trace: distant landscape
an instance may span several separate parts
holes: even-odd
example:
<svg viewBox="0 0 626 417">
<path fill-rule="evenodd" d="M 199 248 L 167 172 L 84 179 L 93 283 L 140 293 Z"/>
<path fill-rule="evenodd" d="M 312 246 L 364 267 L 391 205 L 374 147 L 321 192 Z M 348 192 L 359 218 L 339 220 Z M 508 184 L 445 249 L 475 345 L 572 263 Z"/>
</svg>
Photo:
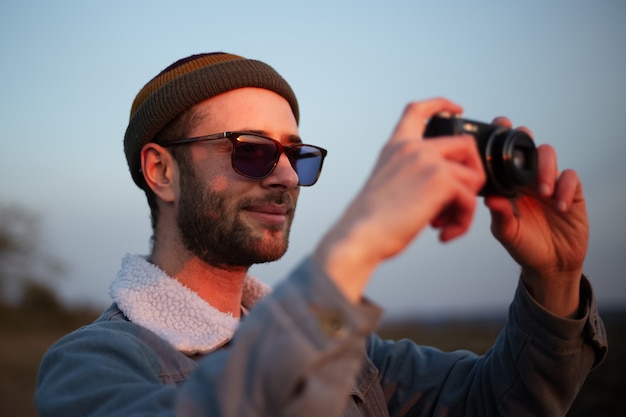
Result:
<svg viewBox="0 0 626 417">
<path fill-rule="evenodd" d="M 69 310 L 59 304 L 54 296 L 44 288 L 35 287 L 30 289 L 20 307 L 0 305 L 0 416 L 37 416 L 32 400 L 39 361 L 46 350 L 53 342 L 68 332 L 95 319 L 99 312 L 82 309 Z M 626 310 L 603 313 L 609 337 L 610 349 L 606 361 L 591 374 L 567 417 L 626 417 Z M 472 317 L 460 319 L 447 319 L 423 321 L 396 320 L 384 323 L 379 332 L 383 337 L 392 339 L 409 338 L 421 344 L 435 346 L 443 350 L 469 349 L 478 353 L 485 352 L 493 343 L 503 324 L 503 318 Z"/>
</svg>

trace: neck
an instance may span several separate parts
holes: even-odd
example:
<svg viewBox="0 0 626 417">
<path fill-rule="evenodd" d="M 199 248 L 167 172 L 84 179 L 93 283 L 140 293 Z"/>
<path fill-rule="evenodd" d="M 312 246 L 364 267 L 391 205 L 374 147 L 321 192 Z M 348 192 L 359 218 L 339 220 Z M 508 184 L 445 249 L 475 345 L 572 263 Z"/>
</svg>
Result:
<svg viewBox="0 0 626 417">
<path fill-rule="evenodd" d="M 202 299 L 221 312 L 228 313 L 235 317 L 240 317 L 243 286 L 244 280 L 247 274 L 247 267 L 238 267 L 226 268 L 209 265 L 188 254 L 178 257 L 171 256 L 171 252 L 165 253 L 155 247 L 149 260 L 191 290 L 197 293 Z"/>
</svg>

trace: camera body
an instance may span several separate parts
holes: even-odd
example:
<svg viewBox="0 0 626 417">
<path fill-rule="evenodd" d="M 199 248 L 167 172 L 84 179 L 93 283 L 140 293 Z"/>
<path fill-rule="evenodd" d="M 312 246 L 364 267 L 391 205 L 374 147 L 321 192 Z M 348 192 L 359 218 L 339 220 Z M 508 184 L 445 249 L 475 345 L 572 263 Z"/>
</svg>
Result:
<svg viewBox="0 0 626 417">
<path fill-rule="evenodd" d="M 527 133 L 494 125 L 442 114 L 432 117 L 426 127 L 424 138 L 435 138 L 439 136 L 447 136 L 463 134 L 470 134 L 474 137 L 488 180 L 478 194 L 482 196 L 495 195 L 510 197 L 515 195 L 519 189 L 531 185 L 537 177 L 537 151 L 533 141 Z"/>
</svg>

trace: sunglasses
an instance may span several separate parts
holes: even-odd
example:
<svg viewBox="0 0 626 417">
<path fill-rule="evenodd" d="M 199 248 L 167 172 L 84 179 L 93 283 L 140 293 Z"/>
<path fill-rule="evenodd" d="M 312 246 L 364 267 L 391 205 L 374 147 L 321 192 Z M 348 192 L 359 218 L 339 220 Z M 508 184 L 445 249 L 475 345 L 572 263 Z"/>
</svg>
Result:
<svg viewBox="0 0 626 417">
<path fill-rule="evenodd" d="M 177 140 L 161 145 L 165 147 L 222 139 L 228 139 L 232 144 L 231 163 L 234 170 L 240 175 L 253 179 L 261 179 L 270 175 L 278 163 L 280 156 L 284 153 L 298 176 L 300 186 L 309 186 L 314 185 L 319 177 L 327 151 L 320 147 L 304 144 L 295 144 L 287 146 L 271 138 L 256 134 L 241 132 L 224 132 L 210 135 Z"/>
</svg>

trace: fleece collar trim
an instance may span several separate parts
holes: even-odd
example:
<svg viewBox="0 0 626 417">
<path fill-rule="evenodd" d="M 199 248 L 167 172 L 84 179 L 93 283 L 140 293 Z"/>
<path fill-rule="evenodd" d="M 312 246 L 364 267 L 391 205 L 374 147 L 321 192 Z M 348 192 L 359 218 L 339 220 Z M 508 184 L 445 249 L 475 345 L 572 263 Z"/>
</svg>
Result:
<svg viewBox="0 0 626 417">
<path fill-rule="evenodd" d="M 110 294 L 114 301 L 129 320 L 152 331 L 170 343 L 178 350 L 187 355 L 205 354 L 218 348 L 231 340 L 240 320 L 230 314 L 219 311 L 202 299 L 194 292 L 153 264 L 147 261 L 145 256 L 127 254 L 122 261 L 122 267 L 110 287 Z M 249 309 L 260 299 L 270 292 L 270 287 L 248 274 L 244 281 L 242 307 Z"/>
</svg>

